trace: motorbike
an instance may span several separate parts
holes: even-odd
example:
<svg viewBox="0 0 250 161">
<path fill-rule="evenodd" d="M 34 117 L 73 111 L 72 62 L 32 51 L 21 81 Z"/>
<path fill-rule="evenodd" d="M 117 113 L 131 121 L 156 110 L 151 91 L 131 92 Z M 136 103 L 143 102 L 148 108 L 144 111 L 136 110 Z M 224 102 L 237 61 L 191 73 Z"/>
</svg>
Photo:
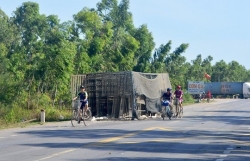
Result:
<svg viewBox="0 0 250 161">
<path fill-rule="evenodd" d="M 170 108 L 170 102 L 167 100 L 162 100 L 162 115 L 161 116 L 163 119 L 163 121 L 166 116 L 169 118 L 169 119 L 170 121 L 173 115 L 173 113 Z"/>
</svg>

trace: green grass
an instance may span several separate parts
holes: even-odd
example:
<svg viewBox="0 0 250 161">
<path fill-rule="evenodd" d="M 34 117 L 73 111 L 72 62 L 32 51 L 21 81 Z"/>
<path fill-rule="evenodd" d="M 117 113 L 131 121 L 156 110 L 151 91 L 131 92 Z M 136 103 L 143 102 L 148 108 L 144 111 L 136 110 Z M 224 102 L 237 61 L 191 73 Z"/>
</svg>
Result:
<svg viewBox="0 0 250 161">
<path fill-rule="evenodd" d="M 184 102 L 183 100 L 183 106 L 193 104 L 197 101 L 194 99 L 193 98 L 189 93 L 185 92 L 184 93 L 183 98 Z"/>
<path fill-rule="evenodd" d="M 39 109 L 28 110 L 16 106 L 12 107 L 7 107 L 2 105 L 1 107 L 0 105 L 0 129 L 13 128 L 20 127 L 24 127 L 32 125 L 37 125 L 41 124 L 40 120 L 41 116 L 41 110 Z M 45 111 L 45 114 L 46 122 L 65 121 L 71 119 L 71 110 L 69 109 L 58 109 L 54 107 L 46 107 L 42 109 L 46 110 Z"/>
<path fill-rule="evenodd" d="M 0 130 L 4 129 L 15 128 L 23 128 L 34 125 L 41 125 L 41 123 L 37 121 L 25 122 L 11 123 L 7 123 L 0 120 Z"/>
</svg>

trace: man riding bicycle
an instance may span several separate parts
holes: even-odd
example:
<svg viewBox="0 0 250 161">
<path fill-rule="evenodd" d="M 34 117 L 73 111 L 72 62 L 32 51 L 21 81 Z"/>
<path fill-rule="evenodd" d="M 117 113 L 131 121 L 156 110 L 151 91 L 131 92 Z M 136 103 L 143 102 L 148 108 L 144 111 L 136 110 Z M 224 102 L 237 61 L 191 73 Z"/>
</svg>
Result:
<svg viewBox="0 0 250 161">
<path fill-rule="evenodd" d="M 81 105 L 80 108 L 82 112 L 83 110 L 83 114 L 85 114 L 87 109 L 88 109 L 88 99 L 87 101 L 88 95 L 86 90 L 85 92 L 85 88 L 82 84 L 82 86 L 80 86 L 81 92 L 79 92 L 77 97 L 73 98 L 73 100 L 76 100 L 79 96 L 80 99 Z M 84 111 L 83 109 L 84 107 Z"/>
</svg>

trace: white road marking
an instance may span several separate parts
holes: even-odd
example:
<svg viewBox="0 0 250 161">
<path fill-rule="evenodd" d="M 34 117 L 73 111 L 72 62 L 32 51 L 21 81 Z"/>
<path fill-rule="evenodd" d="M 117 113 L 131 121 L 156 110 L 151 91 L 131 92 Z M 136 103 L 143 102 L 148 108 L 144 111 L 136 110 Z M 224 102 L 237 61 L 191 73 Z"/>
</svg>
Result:
<svg viewBox="0 0 250 161">
<path fill-rule="evenodd" d="M 227 157 L 227 155 L 220 155 L 220 157 Z"/>
<path fill-rule="evenodd" d="M 226 150 L 222 153 L 227 154 L 228 154 L 232 151 L 229 150 Z"/>
<path fill-rule="evenodd" d="M 11 137 L 15 137 L 19 135 L 10 135 Z M 8 137 L 0 137 L 0 139 L 3 139 Z"/>
<path fill-rule="evenodd" d="M 227 148 L 227 150 L 233 150 L 235 148 Z"/>
<path fill-rule="evenodd" d="M 48 159 L 52 158 L 56 156 L 58 156 L 62 154 L 68 153 L 76 150 L 77 149 L 68 149 L 70 150 L 61 151 L 63 152 L 56 153 L 44 158 L 36 160 L 34 161 L 39 161 Z"/>
<path fill-rule="evenodd" d="M 250 136 L 250 134 L 239 134 L 237 135 L 244 136 Z"/>
</svg>

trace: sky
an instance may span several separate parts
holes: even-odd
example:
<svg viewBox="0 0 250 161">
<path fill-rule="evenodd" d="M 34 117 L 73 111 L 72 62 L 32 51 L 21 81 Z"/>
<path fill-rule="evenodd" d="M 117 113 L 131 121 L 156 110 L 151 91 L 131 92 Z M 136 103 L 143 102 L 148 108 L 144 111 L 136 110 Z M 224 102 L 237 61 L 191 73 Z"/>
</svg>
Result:
<svg viewBox="0 0 250 161">
<path fill-rule="evenodd" d="M 250 71 L 250 0 L 130 0 L 130 6 L 129 10 L 132 14 L 135 27 L 139 27 L 145 23 L 152 34 L 156 45 L 155 48 L 159 48 L 161 44 L 166 44 L 170 39 L 172 42 L 172 52 L 183 43 L 188 43 L 189 47 L 183 55 L 190 62 L 195 59 L 200 53 L 202 56 L 202 60 L 212 55 L 213 59 L 212 64 L 223 60 L 227 63 L 232 61 L 236 61 Z M 96 4 L 102 0 L 28 0 L 39 4 L 41 14 L 49 15 L 53 14 L 57 15 L 62 22 L 73 20 L 73 15 L 76 14 L 85 7 L 92 8 L 96 8 Z M 0 7 L 10 18 L 17 7 L 20 7 L 25 0 L 0 0 Z"/>
</svg>

